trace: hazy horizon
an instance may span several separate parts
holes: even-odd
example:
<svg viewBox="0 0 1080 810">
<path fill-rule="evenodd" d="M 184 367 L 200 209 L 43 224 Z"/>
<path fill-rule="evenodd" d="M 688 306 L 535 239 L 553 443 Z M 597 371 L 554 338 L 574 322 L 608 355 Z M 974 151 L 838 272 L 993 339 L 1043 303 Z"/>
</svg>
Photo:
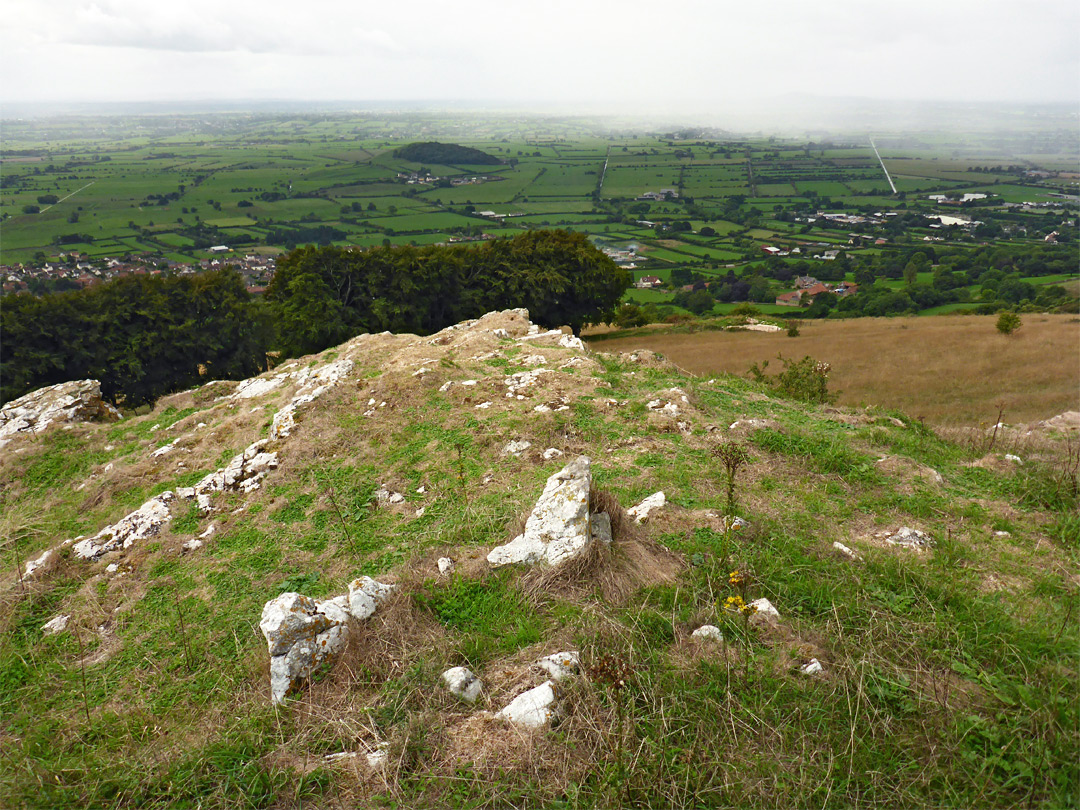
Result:
<svg viewBox="0 0 1080 810">
<path fill-rule="evenodd" d="M 816 5 L 779 0 L 764 14 L 743 6 L 679 0 L 661 7 L 638 0 L 548 4 L 542 11 L 481 0 L 465 5 L 409 0 L 391 6 L 343 6 L 323 0 L 310 0 L 303 15 L 281 0 L 218 2 L 187 0 L 165 5 L 122 0 L 9 0 L 0 32 L 3 110 L 28 104 L 112 104 L 267 103 L 348 103 L 483 107 L 569 114 L 697 117 L 704 121 L 723 111 L 784 113 L 767 107 L 834 98 L 885 104 L 1080 104 L 1080 4 L 1058 0 L 1021 4 L 999 0 L 920 0 L 887 6 L 842 0 Z"/>
</svg>

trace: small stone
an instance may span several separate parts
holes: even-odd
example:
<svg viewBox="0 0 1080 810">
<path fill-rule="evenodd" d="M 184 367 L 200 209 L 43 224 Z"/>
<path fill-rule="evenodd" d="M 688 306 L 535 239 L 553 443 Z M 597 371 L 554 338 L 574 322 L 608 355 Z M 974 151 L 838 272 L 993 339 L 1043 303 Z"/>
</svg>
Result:
<svg viewBox="0 0 1080 810">
<path fill-rule="evenodd" d="M 1002 530 L 993 532 L 995 537 L 1004 538 L 1010 537 L 1012 533 Z"/>
<path fill-rule="evenodd" d="M 440 557 L 437 562 L 439 573 L 444 576 L 447 576 L 453 572 L 455 565 L 453 559 L 446 557 Z"/>
<path fill-rule="evenodd" d="M 189 552 L 195 551 L 203 547 L 205 544 L 203 540 L 196 538 L 187 541 L 182 544 L 182 551 Z"/>
<path fill-rule="evenodd" d="M 555 682 L 574 676 L 580 667 L 580 657 L 578 651 L 566 651 L 542 657 L 534 664 L 544 670 Z"/>
<path fill-rule="evenodd" d="M 52 550 L 45 550 L 37 559 L 26 562 L 23 578 L 27 578 L 31 576 L 49 560 L 52 555 Z"/>
<path fill-rule="evenodd" d="M 751 602 L 750 605 L 754 606 L 757 610 L 757 615 L 769 617 L 778 620 L 780 619 L 780 615 L 777 610 L 767 598 L 760 598 Z"/>
<path fill-rule="evenodd" d="M 554 680 L 549 680 L 539 686 L 527 691 L 520 695 L 494 716 L 499 719 L 504 719 L 514 724 L 530 728 L 540 728 L 549 724 L 554 716 L 554 705 L 556 700 L 555 685 Z"/>
<path fill-rule="evenodd" d="M 706 624 L 693 631 L 692 637 L 710 641 L 722 642 L 724 640 L 721 630 L 714 625 Z"/>
<path fill-rule="evenodd" d="M 471 703 L 477 700 L 482 690 L 482 682 L 468 668 L 459 666 L 443 672 L 442 677 L 450 692 L 458 697 Z"/>
<path fill-rule="evenodd" d="M 365 576 L 353 581 L 349 585 L 349 611 L 355 619 L 363 621 L 373 615 L 379 603 L 389 597 L 394 590 L 395 586 L 379 582 L 369 577 Z"/>
<path fill-rule="evenodd" d="M 70 615 L 65 614 L 56 616 L 44 625 L 41 628 L 43 635 L 54 635 L 64 631 L 70 618 Z"/>
<path fill-rule="evenodd" d="M 426 490 L 425 486 L 420 486 L 414 491 L 418 494 L 425 494 Z"/>
<path fill-rule="evenodd" d="M 801 667 L 801 672 L 806 675 L 814 675 L 823 672 L 824 669 L 820 662 L 816 658 L 812 658 L 809 663 Z"/>
<path fill-rule="evenodd" d="M 546 460 L 552 460 L 561 457 L 564 452 L 556 448 L 547 448 L 543 453 L 543 458 Z"/>
<path fill-rule="evenodd" d="M 119 565 L 116 563 L 111 563 L 106 566 L 106 573 L 113 574 L 119 571 Z"/>
<path fill-rule="evenodd" d="M 662 490 L 645 498 L 642 502 L 627 510 L 627 515 L 635 520 L 639 524 L 646 522 L 653 511 L 666 505 L 666 496 Z"/>
<path fill-rule="evenodd" d="M 423 517 L 426 512 L 426 507 L 420 507 L 415 510 L 414 515 L 415 518 L 419 518 Z"/>
<path fill-rule="evenodd" d="M 1024 464 L 1023 463 L 1022 459 L 1018 456 L 1011 454 L 1005 454 L 1005 460 L 1018 465 Z"/>
<path fill-rule="evenodd" d="M 367 754 L 366 759 L 369 768 L 376 770 L 385 766 L 388 761 L 389 755 L 389 743 L 380 743 L 376 748 L 376 750 Z"/>
<path fill-rule="evenodd" d="M 858 555 L 850 548 L 838 541 L 832 543 L 832 547 L 851 559 L 857 559 Z"/>
<path fill-rule="evenodd" d="M 520 458 L 523 453 L 531 447 L 531 443 L 525 440 L 515 440 L 508 443 L 503 447 L 502 452 L 503 455 L 512 455 Z"/>
<path fill-rule="evenodd" d="M 910 527 L 902 527 L 895 533 L 885 538 L 886 542 L 891 545 L 895 545 L 918 550 L 924 549 L 931 544 L 932 538 L 924 532 Z"/>
</svg>

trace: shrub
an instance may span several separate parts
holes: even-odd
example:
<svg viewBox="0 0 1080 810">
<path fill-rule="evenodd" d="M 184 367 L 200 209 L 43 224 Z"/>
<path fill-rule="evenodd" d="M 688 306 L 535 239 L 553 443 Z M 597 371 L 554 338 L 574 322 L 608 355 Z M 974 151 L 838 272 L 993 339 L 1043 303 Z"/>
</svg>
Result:
<svg viewBox="0 0 1080 810">
<path fill-rule="evenodd" d="M 837 394 L 828 392 L 828 377 L 831 370 L 830 364 L 816 360 L 809 355 L 798 361 L 789 360 L 777 355 L 783 365 L 783 370 L 776 375 L 771 377 L 766 374 L 769 363 L 755 364 L 748 370 L 755 381 L 766 384 L 782 395 L 794 399 L 815 403 L 830 403 L 836 400 Z"/>
<path fill-rule="evenodd" d="M 1023 325 L 1020 317 L 1016 312 L 1004 311 L 1000 313 L 996 325 L 997 331 L 1005 335 L 1011 335 Z"/>
</svg>

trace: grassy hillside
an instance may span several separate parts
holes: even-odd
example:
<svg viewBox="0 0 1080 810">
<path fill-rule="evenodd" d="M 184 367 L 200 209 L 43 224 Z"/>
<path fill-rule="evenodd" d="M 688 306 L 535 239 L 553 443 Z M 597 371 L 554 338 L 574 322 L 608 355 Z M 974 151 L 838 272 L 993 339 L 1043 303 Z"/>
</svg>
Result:
<svg viewBox="0 0 1080 810">
<path fill-rule="evenodd" d="M 1064 807 L 1078 801 L 1078 556 L 1076 435 L 1005 430 L 948 441 L 902 413 L 831 408 L 775 398 L 765 388 L 736 377 L 693 378 L 650 352 L 599 354 L 560 345 L 557 334 L 521 341 L 529 325 L 520 314 L 502 313 L 434 336 L 366 335 L 320 355 L 283 363 L 254 388 L 219 382 L 164 399 L 148 414 L 19 437 L 0 450 L 0 513 L 4 566 L 0 598 L 0 805 L 39 807 L 973 807 Z M 355 632 L 342 659 L 280 708 L 269 701 L 267 646 L 257 628 L 262 604 L 285 590 L 332 597 L 360 574 L 399 584 L 395 596 Z M 615 541 L 579 564 L 552 569 L 490 569 L 485 554 L 515 536 L 549 476 L 581 453 L 593 458 L 593 500 L 615 513 Z M 318 373 L 323 387 L 314 402 L 298 403 L 293 432 L 266 445 L 279 461 L 256 491 L 216 493 L 208 515 L 178 497 L 161 532 L 89 563 L 64 548 L 21 583 L 13 571 L 67 539 L 96 533 L 160 492 L 190 486 L 272 431 L 273 420 Z M 517 694 L 545 679 L 532 665 L 541 655 L 580 649 L 585 672 L 559 686 L 559 717 L 550 730 L 525 733 L 491 717 Z M 747 525 L 729 531 L 725 474 L 714 450 L 734 443 L 750 456 L 735 478 L 735 512 Z M 443 670 L 467 664 L 485 683 L 478 705 L 462 704 L 442 687 Z M 780 619 L 732 614 L 723 604 L 734 595 L 771 600 Z M 620 512 L 660 489 L 669 504 L 637 527 Z M 889 545 L 883 538 L 905 525 L 929 533 L 933 544 L 921 550 Z M 722 628 L 724 644 L 691 637 L 706 622 Z M 47 636 L 41 627 L 56 615 L 71 615 L 65 631 Z M 386 765 L 371 769 L 363 755 L 389 744 Z M 455 573 L 440 577 L 436 559 L 455 559 Z M 531 442 L 519 457 L 505 451 L 510 441 Z M 799 671 L 813 658 L 825 668 L 815 676 Z M 378 497 L 379 489 L 403 494 L 400 504 Z M 199 549 L 182 547 L 214 527 Z"/>
</svg>

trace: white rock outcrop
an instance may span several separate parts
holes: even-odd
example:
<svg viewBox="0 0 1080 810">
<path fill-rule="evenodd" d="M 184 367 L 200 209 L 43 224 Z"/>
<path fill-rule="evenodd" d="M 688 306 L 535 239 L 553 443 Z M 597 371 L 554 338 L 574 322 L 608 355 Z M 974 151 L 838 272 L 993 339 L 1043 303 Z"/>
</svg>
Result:
<svg viewBox="0 0 1080 810">
<path fill-rule="evenodd" d="M 544 490 L 526 523 L 525 531 L 509 543 L 491 550 L 487 558 L 491 565 L 498 566 L 515 563 L 532 563 L 544 561 L 550 564 L 557 564 L 580 554 L 590 542 L 589 495 L 591 484 L 591 471 L 589 457 L 580 456 L 548 479 Z"/>
<path fill-rule="evenodd" d="M 100 382 L 96 380 L 81 380 L 67 382 L 38 389 L 0 406 L 0 440 L 21 433 L 39 434 L 53 424 L 81 422 L 95 420 L 115 420 L 120 418 L 120 412 L 101 398 Z"/>
<path fill-rule="evenodd" d="M 483 687 L 481 680 L 466 667 L 459 666 L 450 669 L 442 673 L 442 677 L 450 692 L 456 696 L 471 703 L 478 699 Z"/>
<path fill-rule="evenodd" d="M 185 499 L 190 499 L 216 492 L 235 490 L 248 493 L 259 488 L 261 481 L 269 471 L 278 466 L 277 452 L 267 452 L 266 447 L 271 443 L 266 438 L 250 444 L 244 451 L 233 458 L 225 468 L 209 474 L 192 487 L 180 488 L 176 494 Z M 203 511 L 208 511 L 210 502 L 206 501 L 207 507 Z M 201 500 L 199 508 L 203 508 Z"/>
<path fill-rule="evenodd" d="M 73 552 L 82 559 L 95 559 L 108 552 L 130 547 L 133 543 L 156 535 L 164 525 L 171 520 L 168 503 L 173 500 L 174 494 L 170 491 L 166 491 L 151 499 L 113 525 L 107 526 L 94 536 L 74 543 Z"/>
<path fill-rule="evenodd" d="M 334 660 L 344 647 L 348 637 L 347 615 L 340 605 L 332 601 L 321 603 L 299 593 L 289 592 L 270 600 L 264 607 L 259 626 L 267 642 L 271 658 L 270 666 L 271 698 L 274 703 L 280 703 L 319 667 Z"/>
<path fill-rule="evenodd" d="M 549 724 L 555 715 L 555 705 L 556 699 L 555 684 L 554 680 L 549 680 L 539 686 L 527 691 L 520 695 L 494 716 L 498 719 L 504 719 L 511 723 L 528 728 L 540 728 Z"/>
<path fill-rule="evenodd" d="M 528 450 L 532 446 L 530 442 L 526 440 L 513 440 L 505 445 L 502 450 L 502 455 L 511 455 L 520 458 L 524 452 Z"/>
<path fill-rule="evenodd" d="M 626 514 L 633 519 L 639 524 L 646 522 L 652 512 L 665 506 L 666 502 L 666 496 L 662 490 L 647 497 L 638 504 L 627 510 Z"/>
<path fill-rule="evenodd" d="M 49 549 L 43 552 L 39 557 L 26 563 L 23 578 L 28 578 L 34 575 L 36 571 L 46 564 L 53 554 L 53 550 Z"/>
</svg>

